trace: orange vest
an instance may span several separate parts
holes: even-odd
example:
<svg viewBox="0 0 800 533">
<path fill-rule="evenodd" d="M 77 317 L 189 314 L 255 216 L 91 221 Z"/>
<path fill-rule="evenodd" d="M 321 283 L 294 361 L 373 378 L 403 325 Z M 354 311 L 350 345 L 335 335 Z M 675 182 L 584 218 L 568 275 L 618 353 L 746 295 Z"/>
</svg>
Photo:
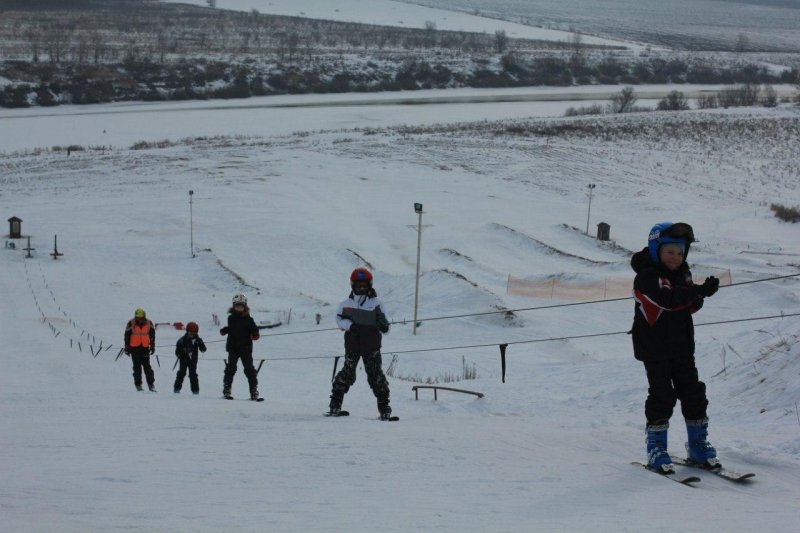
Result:
<svg viewBox="0 0 800 533">
<path fill-rule="evenodd" d="M 144 324 L 140 325 L 135 322 L 135 320 L 131 320 L 131 326 L 130 347 L 139 347 L 150 348 L 150 320 L 146 321 Z"/>
</svg>

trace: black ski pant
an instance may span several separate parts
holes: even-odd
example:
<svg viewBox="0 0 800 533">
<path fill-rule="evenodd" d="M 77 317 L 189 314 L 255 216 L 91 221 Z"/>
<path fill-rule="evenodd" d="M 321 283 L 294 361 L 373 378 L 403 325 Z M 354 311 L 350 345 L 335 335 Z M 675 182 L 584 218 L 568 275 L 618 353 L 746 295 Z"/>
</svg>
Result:
<svg viewBox="0 0 800 533">
<path fill-rule="evenodd" d="M 682 414 L 686 420 L 698 420 L 706 418 L 708 402 L 706 395 L 706 385 L 699 379 L 693 355 L 679 358 L 644 362 L 649 385 L 648 396 L 645 403 L 645 413 L 648 425 L 660 425 L 665 423 L 671 418 L 676 402 L 680 400 Z"/>
<path fill-rule="evenodd" d="M 258 386 L 257 373 L 254 367 L 252 353 L 246 352 L 239 354 L 233 352 L 229 352 L 224 373 L 223 384 L 223 392 L 230 392 L 232 385 L 234 376 L 237 371 L 237 362 L 241 359 L 244 373 L 248 380 L 250 392 L 256 391 Z"/>
<path fill-rule="evenodd" d="M 131 349 L 130 355 L 133 366 L 133 376 L 135 385 L 138 387 L 142 385 L 142 369 L 144 372 L 147 384 L 152 387 L 155 381 L 153 370 L 150 363 L 150 359 L 149 348 L 143 348 L 137 347 Z"/>
<path fill-rule="evenodd" d="M 356 380 L 356 371 L 359 359 L 363 360 L 368 382 L 376 398 L 379 412 L 391 412 L 389 405 L 390 392 L 388 382 L 382 369 L 382 360 L 380 352 L 376 351 L 370 354 L 346 353 L 343 368 L 335 375 L 331 395 L 331 407 L 341 407 L 345 395 Z"/>
<path fill-rule="evenodd" d="M 191 391 L 194 393 L 199 393 L 199 384 L 197 372 L 198 355 L 194 354 L 194 355 L 182 357 L 179 360 L 179 366 L 174 385 L 174 390 L 180 391 L 188 368 Z"/>
</svg>

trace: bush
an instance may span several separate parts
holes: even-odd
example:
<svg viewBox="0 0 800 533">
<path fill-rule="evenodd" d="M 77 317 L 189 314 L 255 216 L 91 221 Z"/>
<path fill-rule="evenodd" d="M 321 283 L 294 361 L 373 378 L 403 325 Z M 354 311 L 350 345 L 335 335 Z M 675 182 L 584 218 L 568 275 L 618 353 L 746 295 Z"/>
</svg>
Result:
<svg viewBox="0 0 800 533">
<path fill-rule="evenodd" d="M 782 220 L 787 222 L 794 223 L 800 222 L 800 207 L 789 207 L 778 204 L 771 204 L 770 208 L 774 213 L 776 217 Z"/>
<path fill-rule="evenodd" d="M 680 91 L 674 90 L 658 102 L 657 107 L 658 110 L 667 111 L 681 111 L 689 109 L 688 101 L 684 93 Z"/>
<path fill-rule="evenodd" d="M 715 109 L 719 107 L 718 98 L 716 94 L 709 94 L 707 95 L 701 95 L 697 100 L 697 105 L 699 109 Z"/>
<path fill-rule="evenodd" d="M 578 108 L 573 107 L 569 107 L 565 112 L 565 116 L 570 117 L 570 116 L 591 115 L 600 115 L 604 113 L 604 107 L 598 104 L 587 106 L 582 106 Z"/>
<path fill-rule="evenodd" d="M 760 100 L 761 104 L 765 107 L 777 107 L 778 103 L 778 99 L 777 92 L 772 85 L 765 85 L 762 96 Z"/>
</svg>

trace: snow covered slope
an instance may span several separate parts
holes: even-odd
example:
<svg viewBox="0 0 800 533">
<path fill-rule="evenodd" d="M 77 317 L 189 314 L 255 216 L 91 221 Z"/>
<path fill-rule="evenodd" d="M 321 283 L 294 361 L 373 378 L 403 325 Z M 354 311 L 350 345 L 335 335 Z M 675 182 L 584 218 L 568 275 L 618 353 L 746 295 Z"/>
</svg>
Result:
<svg viewBox="0 0 800 533">
<path fill-rule="evenodd" d="M 624 333 L 591 338 L 509 345 L 507 382 L 501 383 L 498 344 L 628 330 L 633 315 L 630 301 L 427 321 L 412 335 L 416 246 L 414 202 L 424 203 L 420 318 L 558 304 L 505 294 L 506 277 L 632 278 L 625 250 L 640 250 L 652 223 L 672 219 L 692 223 L 700 240 L 689 259 L 700 268 L 730 268 L 735 283 L 797 273 L 800 262 L 798 227 L 773 218 L 768 203 L 800 204 L 796 109 L 704 113 L 655 113 L 606 118 L 518 120 L 420 128 L 360 129 L 191 140 L 194 124 L 177 122 L 165 148 L 58 151 L 25 150 L 0 156 L 0 215 L 19 216 L 35 250 L 28 260 L 20 249 L 0 251 L 0 460 L 3 531 L 167 530 L 172 531 L 588 531 L 790 531 L 796 522 L 800 469 L 800 421 L 797 413 L 800 322 L 797 317 L 697 327 L 698 367 L 710 393 L 711 439 L 727 466 L 758 473 L 754 483 L 740 487 L 706 474 L 697 488 L 682 487 L 628 465 L 644 458 L 644 373 Z M 368 261 L 395 325 L 384 340 L 384 369 L 393 361 L 390 382 L 397 424 L 381 424 L 362 369 L 345 402 L 349 419 L 325 419 L 334 356 L 342 354 L 341 333 L 332 330 L 335 305 L 348 294 L 348 272 Z M 126 322 L 139 306 L 157 323 L 197 321 L 210 349 L 199 363 L 200 396 L 172 393 L 174 343 L 182 332 L 161 325 L 157 339 L 156 394 L 135 392 L 128 359 L 117 356 Z M 285 322 L 256 343 L 256 359 L 267 359 L 259 376 L 264 403 L 220 400 L 224 347 L 212 317 L 224 317 L 233 293 L 246 292 L 258 322 Z M 800 312 L 800 281 L 789 279 L 723 288 L 695 318 L 700 323 Z M 474 367 L 478 378 L 453 384 L 486 394 L 482 399 L 447 392 L 413 394 L 413 384 L 459 374 L 464 366 Z M 590 223 L 609 222 L 616 252 L 583 235 L 589 182 L 596 183 Z M 670 450 L 680 455 L 685 434 L 676 413 Z M 284 120 L 313 124 L 311 109 L 295 109 Z M 241 371 L 233 384 L 237 399 L 247 394 Z M 55 233 L 63 258 L 48 257 Z M 163 139 L 156 120 L 144 138 Z M 370 127 L 369 114 L 352 126 Z"/>
<path fill-rule="evenodd" d="M 498 30 L 504 30 L 509 37 L 540 40 L 567 41 L 573 36 L 570 32 L 532 26 L 465 13 L 421 6 L 390 0 L 217 0 L 216 5 L 218 9 L 245 11 L 257 10 L 259 13 L 281 15 L 410 28 L 424 29 L 427 23 L 434 23 L 437 30 L 462 31 L 493 34 Z M 588 36 L 582 36 L 582 43 L 630 47 L 638 50 L 644 46 L 618 40 Z M 207 6 L 207 0 L 181 0 L 179 3 Z"/>
</svg>

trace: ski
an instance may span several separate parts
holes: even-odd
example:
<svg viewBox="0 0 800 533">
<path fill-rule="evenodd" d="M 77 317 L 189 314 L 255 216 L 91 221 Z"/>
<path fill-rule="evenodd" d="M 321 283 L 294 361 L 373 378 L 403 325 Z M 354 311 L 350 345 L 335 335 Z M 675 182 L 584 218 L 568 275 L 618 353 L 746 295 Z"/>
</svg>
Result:
<svg viewBox="0 0 800 533">
<path fill-rule="evenodd" d="M 677 457 L 672 457 L 673 462 L 676 464 L 705 471 L 731 481 L 740 483 L 748 480 L 754 477 L 756 473 L 741 473 L 726 469 L 726 468 L 720 465 L 716 467 L 710 467 L 685 459 Z"/>
<path fill-rule="evenodd" d="M 400 420 L 398 416 L 390 416 L 388 419 L 380 418 L 377 420 L 384 421 L 398 421 Z"/>
<path fill-rule="evenodd" d="M 639 462 L 633 461 L 635 462 L 631 462 L 632 465 L 641 467 L 648 471 L 675 482 L 682 484 L 686 486 L 693 487 L 692 483 L 700 482 L 701 480 L 698 476 L 691 476 L 683 478 L 677 477 L 676 473 L 661 473 L 655 470 L 650 469 L 647 465 Z"/>
<path fill-rule="evenodd" d="M 347 411 L 341 410 L 337 412 L 334 412 L 336 413 L 330 411 L 323 413 L 324 416 L 329 417 L 344 417 L 349 416 L 350 413 Z"/>
<path fill-rule="evenodd" d="M 255 399 L 249 398 L 243 399 L 246 401 L 263 402 L 265 398 L 259 398 Z M 229 400 L 234 400 L 235 398 L 231 395 L 226 395 L 228 396 L 223 396 L 224 399 Z"/>
<path fill-rule="evenodd" d="M 234 400 L 234 397 L 231 395 L 223 395 L 223 398 L 227 400 Z"/>
</svg>

